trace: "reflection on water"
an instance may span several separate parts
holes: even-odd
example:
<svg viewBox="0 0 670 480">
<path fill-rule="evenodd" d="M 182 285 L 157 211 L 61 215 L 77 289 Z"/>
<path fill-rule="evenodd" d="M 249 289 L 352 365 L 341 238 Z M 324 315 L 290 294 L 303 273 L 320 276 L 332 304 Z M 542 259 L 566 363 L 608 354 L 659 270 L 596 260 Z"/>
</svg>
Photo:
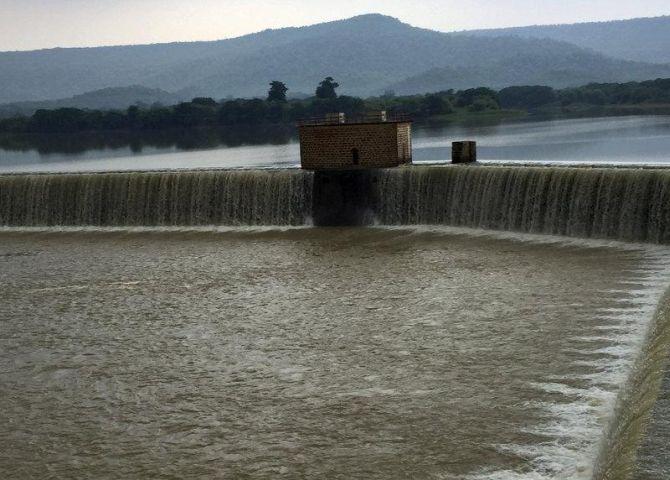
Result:
<svg viewBox="0 0 670 480">
<path fill-rule="evenodd" d="M 531 161 L 593 163 L 661 163 L 670 162 L 670 117 L 665 116 L 645 117 L 616 117 L 589 119 L 574 119 L 508 123 L 493 125 L 448 126 L 440 125 L 430 125 L 421 128 L 414 156 L 417 161 L 438 161 L 451 158 L 450 140 L 468 138 L 478 140 L 478 154 L 482 160 L 527 162 Z"/>
<path fill-rule="evenodd" d="M 135 134 L 97 134 L 0 137 L 0 171 L 57 171 L 224 167 L 229 168 L 296 167 L 299 161 L 299 150 L 294 127 L 267 127 L 244 129 L 205 129 L 193 131 L 176 131 Z M 473 139 L 478 141 L 480 159 L 486 161 L 519 161 L 619 163 L 662 163 L 670 161 L 670 117 L 664 116 L 620 117 L 539 121 L 492 121 L 462 124 L 439 123 L 414 124 L 414 162 L 442 162 L 451 159 L 451 141 Z"/>
<path fill-rule="evenodd" d="M 267 126 L 254 128 L 201 129 L 130 133 L 84 133 L 76 135 L 53 134 L 41 135 L 0 136 L 0 171 L 26 170 L 31 171 L 42 171 L 112 170 L 233 166 L 292 166 L 295 162 L 295 130 L 289 126 Z M 232 164 L 221 158 L 223 151 L 236 160 Z"/>
<path fill-rule="evenodd" d="M 124 150 L 138 155 L 143 154 L 146 150 L 150 152 L 170 150 L 198 150 L 225 147 L 237 147 L 249 145 L 283 145 L 290 142 L 295 132 L 290 126 L 268 126 L 253 129 L 247 128 L 172 130 L 140 132 L 124 132 L 108 133 L 92 132 L 73 135 L 60 134 L 40 135 L 17 135 L 0 137 L 0 148 L 9 151 L 27 152 L 34 151 L 43 156 L 55 154 L 76 155 L 103 150 Z"/>
<path fill-rule="evenodd" d="M 40 478 L 46 473 L 61 478 L 254 478 L 405 479 L 588 479 L 591 475 L 605 430 L 613 418 L 614 402 L 638 353 L 660 291 L 667 285 L 665 250 L 533 243 L 430 231 L 367 229 L 300 229 L 221 232 L 123 231 L 0 233 L 0 316 L 0 471 L 10 478 Z"/>
</svg>

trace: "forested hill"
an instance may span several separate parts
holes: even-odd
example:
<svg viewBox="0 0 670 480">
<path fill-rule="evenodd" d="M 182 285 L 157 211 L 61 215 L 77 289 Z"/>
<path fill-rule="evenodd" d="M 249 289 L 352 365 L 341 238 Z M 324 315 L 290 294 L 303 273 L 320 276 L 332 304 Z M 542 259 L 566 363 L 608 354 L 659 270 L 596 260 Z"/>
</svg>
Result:
<svg viewBox="0 0 670 480">
<path fill-rule="evenodd" d="M 60 108 L 52 110 L 39 110 L 30 117 L 20 116 L 0 120 L 0 139 L 13 146 L 24 144 L 12 134 L 69 133 L 120 131 L 130 132 L 171 131 L 205 127 L 240 127 L 281 125 L 288 126 L 302 119 L 321 117 L 330 112 L 343 112 L 349 118 L 361 118 L 368 112 L 384 110 L 392 115 L 407 115 L 416 120 L 439 117 L 443 119 L 462 120 L 481 115 L 497 117 L 513 115 L 535 114 L 557 116 L 584 115 L 667 114 L 670 108 L 670 78 L 620 84 L 591 84 L 580 87 L 557 90 L 547 86 L 513 86 L 497 91 L 482 87 L 458 91 L 451 90 L 422 95 L 402 96 L 388 95 L 364 99 L 336 94 L 338 83 L 327 77 L 318 87 L 319 96 L 306 99 L 286 99 L 285 85 L 274 81 L 266 99 L 240 99 L 218 102 L 211 98 L 198 97 L 174 106 L 131 106 L 125 110 L 87 110 L 72 108 Z"/>
<path fill-rule="evenodd" d="M 557 88 L 593 82 L 628 81 L 670 76 L 670 66 L 653 65 L 616 60 L 564 42 L 510 37 L 494 38 L 449 34 L 412 27 L 393 18 L 380 15 L 365 15 L 350 19 L 306 27 L 271 30 L 223 41 L 77 49 L 63 49 L 0 53 L 0 103 L 63 98 L 98 89 L 136 85 L 173 92 L 187 90 L 192 95 L 202 95 L 216 98 L 264 96 L 269 80 L 280 79 L 288 85 L 291 93 L 313 93 L 313 86 L 329 74 L 339 79 L 342 94 L 364 96 L 379 94 L 398 84 L 405 94 L 483 85 L 497 87 L 513 84 L 543 83 Z"/>
<path fill-rule="evenodd" d="M 547 38 L 555 40 L 569 42 L 578 46 L 591 49 L 614 58 L 652 63 L 670 63 L 670 16 L 616 21 L 562 25 L 535 26 L 459 32 L 460 34 L 492 37 L 507 36 L 516 36 L 524 38 Z"/>
<path fill-rule="evenodd" d="M 0 106 L 0 118 L 21 115 L 31 115 L 39 109 L 74 108 L 87 109 L 97 109 L 106 110 L 121 109 L 125 110 L 129 106 L 134 105 L 149 106 L 157 104 L 164 105 L 172 105 L 191 98 L 186 91 L 174 94 L 158 89 L 153 89 L 141 86 L 107 88 L 84 93 L 67 98 L 42 101 L 33 101 L 13 103 Z"/>
<path fill-rule="evenodd" d="M 599 69 L 595 71 L 589 61 L 594 57 L 586 52 L 574 52 L 571 56 L 531 54 L 503 60 L 480 66 L 457 68 L 452 67 L 434 68 L 390 85 L 389 89 L 398 94 L 406 95 L 418 92 L 430 92 L 442 90 L 446 84 L 453 88 L 466 88 L 472 85 L 486 85 L 487 87 L 499 89 L 505 86 L 538 85 L 546 85 L 554 87 L 570 87 L 578 84 L 597 83 L 608 83 L 613 78 L 623 78 L 625 82 L 632 78 L 639 80 L 658 78 L 659 67 L 636 62 L 622 61 L 599 61 Z M 660 69 L 666 72 L 670 67 L 665 67 Z"/>
</svg>

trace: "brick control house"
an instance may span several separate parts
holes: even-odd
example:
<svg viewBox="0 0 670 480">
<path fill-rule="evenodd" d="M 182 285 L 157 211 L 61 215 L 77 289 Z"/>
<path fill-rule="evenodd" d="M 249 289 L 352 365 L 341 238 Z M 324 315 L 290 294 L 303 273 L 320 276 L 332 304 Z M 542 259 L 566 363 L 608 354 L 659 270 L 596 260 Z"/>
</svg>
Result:
<svg viewBox="0 0 670 480">
<path fill-rule="evenodd" d="M 341 170 L 395 167 L 412 163 L 411 120 L 404 116 L 387 117 L 386 112 L 380 112 L 360 118 L 347 119 L 343 113 L 328 114 L 324 118 L 298 122 L 300 142 L 301 165 L 303 169 L 314 170 Z"/>
</svg>

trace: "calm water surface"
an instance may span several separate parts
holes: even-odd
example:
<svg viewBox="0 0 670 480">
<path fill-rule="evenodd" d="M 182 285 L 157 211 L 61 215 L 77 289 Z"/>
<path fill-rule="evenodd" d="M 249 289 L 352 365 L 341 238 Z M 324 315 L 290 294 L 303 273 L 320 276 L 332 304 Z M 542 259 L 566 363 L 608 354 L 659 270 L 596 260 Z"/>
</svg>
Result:
<svg viewBox="0 0 670 480">
<path fill-rule="evenodd" d="M 5 478 L 137 478 L 528 479 L 589 479 L 607 431 L 615 418 L 615 404 L 639 354 L 654 310 L 668 282 L 668 255 L 665 249 L 648 247 L 625 248 L 566 241 L 547 243 L 464 235 L 441 230 L 375 229 L 293 229 L 248 231 L 0 231 L 0 470 Z"/>
<path fill-rule="evenodd" d="M 240 168 L 297 167 L 299 162 L 299 149 L 294 132 L 273 128 L 254 132 L 215 131 L 159 133 L 150 138 L 124 138 L 93 135 L 39 137 L 28 139 L 6 139 L 0 142 L 0 172 L 25 171 L 68 171 L 222 167 Z M 480 158 L 485 161 L 605 163 L 670 163 L 670 116 L 644 116 L 524 122 L 505 122 L 493 125 L 414 124 L 414 162 L 442 162 L 451 159 L 451 141 L 471 139 L 478 141 Z"/>
</svg>

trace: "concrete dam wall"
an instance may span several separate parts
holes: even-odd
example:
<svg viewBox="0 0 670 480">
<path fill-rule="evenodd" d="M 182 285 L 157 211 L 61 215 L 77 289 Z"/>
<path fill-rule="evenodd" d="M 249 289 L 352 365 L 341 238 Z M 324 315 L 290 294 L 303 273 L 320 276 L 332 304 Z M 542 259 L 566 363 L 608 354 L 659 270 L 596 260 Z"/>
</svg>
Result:
<svg viewBox="0 0 670 480">
<path fill-rule="evenodd" d="M 391 169 L 319 172 L 292 170 L 235 170 L 70 174 L 0 175 L 0 226 L 154 226 L 255 225 L 442 225 L 670 244 L 670 170 L 659 169 L 480 166 L 417 166 Z"/>
</svg>

